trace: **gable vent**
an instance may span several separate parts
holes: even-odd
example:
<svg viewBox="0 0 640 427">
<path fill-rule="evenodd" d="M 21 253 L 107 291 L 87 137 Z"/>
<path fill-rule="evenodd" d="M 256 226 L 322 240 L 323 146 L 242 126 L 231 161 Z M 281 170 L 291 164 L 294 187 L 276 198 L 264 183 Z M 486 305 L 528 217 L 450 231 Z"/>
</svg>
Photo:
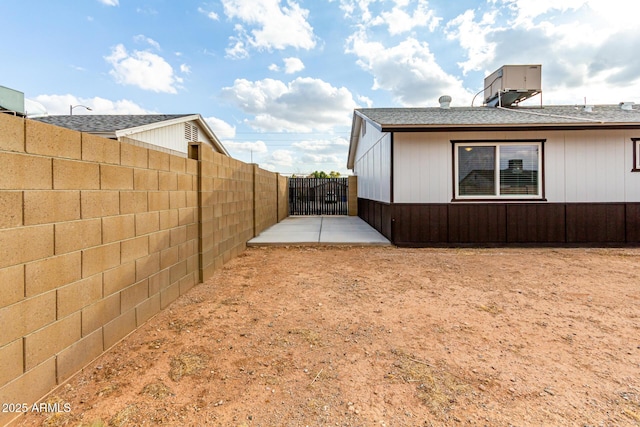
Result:
<svg viewBox="0 0 640 427">
<path fill-rule="evenodd" d="M 185 139 L 190 142 L 196 142 L 199 140 L 198 135 L 198 127 L 188 123 L 185 123 Z"/>
</svg>

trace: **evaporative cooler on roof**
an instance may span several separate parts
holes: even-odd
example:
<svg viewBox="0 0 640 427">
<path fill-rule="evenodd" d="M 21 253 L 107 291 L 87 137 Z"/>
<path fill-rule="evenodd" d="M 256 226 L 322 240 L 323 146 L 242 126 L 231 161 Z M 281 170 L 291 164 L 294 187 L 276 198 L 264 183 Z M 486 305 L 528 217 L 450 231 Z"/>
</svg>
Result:
<svg viewBox="0 0 640 427">
<path fill-rule="evenodd" d="M 505 107 L 513 106 L 540 93 L 541 93 L 541 65 L 504 65 L 484 79 L 484 88 L 485 105 L 492 107 L 500 106 Z"/>
</svg>

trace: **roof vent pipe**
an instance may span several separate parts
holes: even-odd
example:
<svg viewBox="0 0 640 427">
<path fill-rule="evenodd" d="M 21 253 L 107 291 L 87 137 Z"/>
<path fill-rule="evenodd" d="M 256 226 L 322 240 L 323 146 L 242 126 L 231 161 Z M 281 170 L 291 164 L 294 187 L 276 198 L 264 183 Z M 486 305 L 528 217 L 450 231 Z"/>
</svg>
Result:
<svg viewBox="0 0 640 427">
<path fill-rule="evenodd" d="M 451 96 L 445 95 L 444 95 L 440 97 L 438 101 L 440 105 L 440 108 L 444 109 L 448 109 L 450 108 L 450 104 L 452 100 Z"/>
<path fill-rule="evenodd" d="M 619 105 L 622 110 L 624 110 L 629 111 L 633 109 L 634 102 L 620 102 Z"/>
</svg>

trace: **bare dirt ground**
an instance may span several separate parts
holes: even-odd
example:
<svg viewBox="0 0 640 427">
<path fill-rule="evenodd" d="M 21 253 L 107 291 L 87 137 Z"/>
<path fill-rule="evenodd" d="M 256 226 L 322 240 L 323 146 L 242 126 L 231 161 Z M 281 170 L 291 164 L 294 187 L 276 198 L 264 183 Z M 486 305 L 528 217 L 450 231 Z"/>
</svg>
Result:
<svg viewBox="0 0 640 427">
<path fill-rule="evenodd" d="M 196 287 L 49 396 L 47 402 L 70 403 L 70 413 L 30 414 L 21 420 L 20 425 L 91 426 L 157 425 L 272 426 L 636 426 L 640 425 L 640 249 L 436 249 L 291 247 L 287 248 L 251 248 L 217 272 L 211 280 Z"/>
</svg>

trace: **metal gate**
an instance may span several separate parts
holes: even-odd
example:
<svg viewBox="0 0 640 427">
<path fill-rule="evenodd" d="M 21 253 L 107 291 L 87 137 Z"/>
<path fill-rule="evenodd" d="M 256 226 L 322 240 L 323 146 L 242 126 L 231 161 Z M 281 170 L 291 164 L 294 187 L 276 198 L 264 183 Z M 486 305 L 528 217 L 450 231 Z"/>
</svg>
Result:
<svg viewBox="0 0 640 427">
<path fill-rule="evenodd" d="M 289 215 L 348 215 L 348 178 L 289 178 Z"/>
</svg>

